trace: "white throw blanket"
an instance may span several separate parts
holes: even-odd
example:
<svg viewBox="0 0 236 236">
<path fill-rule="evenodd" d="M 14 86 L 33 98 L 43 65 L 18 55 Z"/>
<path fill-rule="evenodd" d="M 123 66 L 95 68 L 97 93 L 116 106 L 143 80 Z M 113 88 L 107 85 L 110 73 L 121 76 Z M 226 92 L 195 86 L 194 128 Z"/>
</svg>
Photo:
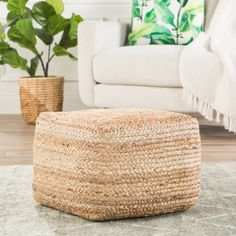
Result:
<svg viewBox="0 0 236 236">
<path fill-rule="evenodd" d="M 218 122 L 222 120 L 225 127 L 228 130 L 236 133 L 236 0 L 220 0 L 214 15 L 210 26 L 206 33 L 201 33 L 197 39 L 189 46 L 184 49 L 180 59 L 180 75 L 183 87 L 184 87 L 184 100 L 199 110 L 202 115 L 210 121 L 214 120 Z"/>
</svg>

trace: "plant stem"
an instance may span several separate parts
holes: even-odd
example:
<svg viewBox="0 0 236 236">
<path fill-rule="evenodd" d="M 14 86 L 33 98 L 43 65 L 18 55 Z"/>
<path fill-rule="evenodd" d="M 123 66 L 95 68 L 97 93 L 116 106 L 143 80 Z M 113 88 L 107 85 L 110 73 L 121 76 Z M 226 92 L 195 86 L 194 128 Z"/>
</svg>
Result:
<svg viewBox="0 0 236 236">
<path fill-rule="evenodd" d="M 50 63 L 53 58 L 54 58 L 55 54 L 54 54 L 50 57 L 49 62 Z"/>
<path fill-rule="evenodd" d="M 180 34 L 179 31 L 180 17 L 182 9 L 182 7 L 181 5 L 178 12 L 177 21 L 176 34 L 177 34 L 176 37 L 176 44 L 179 45 L 179 38 Z"/>
<path fill-rule="evenodd" d="M 54 53 L 48 60 L 46 66 L 46 73 L 47 71 L 46 75 L 48 75 L 45 77 L 48 77 L 49 67 L 51 61 L 55 55 Z"/>
<path fill-rule="evenodd" d="M 51 61 L 55 55 L 54 53 L 51 57 L 51 45 L 49 45 L 48 52 L 48 60 L 46 64 L 46 77 L 48 77 L 49 67 Z"/>
<path fill-rule="evenodd" d="M 41 63 L 41 64 L 45 78 L 46 76 L 47 78 L 46 73 L 46 69 L 41 55 L 37 52 L 37 55 Z"/>
<path fill-rule="evenodd" d="M 48 77 L 49 67 L 50 57 L 51 49 L 51 45 L 49 45 L 48 50 L 48 60 L 46 64 L 46 75 L 44 76 Z"/>
<path fill-rule="evenodd" d="M 144 0 L 142 1 L 142 5 L 141 18 L 142 22 L 144 19 L 143 17 L 144 13 L 144 3 L 145 5 L 144 1 Z"/>
<path fill-rule="evenodd" d="M 51 47 L 51 45 L 49 45 L 48 50 L 48 61 L 50 59 Z"/>
</svg>

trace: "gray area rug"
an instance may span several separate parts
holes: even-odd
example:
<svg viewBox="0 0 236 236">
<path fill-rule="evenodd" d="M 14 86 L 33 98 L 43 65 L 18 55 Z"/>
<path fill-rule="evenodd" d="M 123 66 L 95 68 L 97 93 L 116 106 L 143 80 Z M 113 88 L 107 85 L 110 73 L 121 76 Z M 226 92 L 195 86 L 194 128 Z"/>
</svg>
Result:
<svg viewBox="0 0 236 236">
<path fill-rule="evenodd" d="M 187 236 L 198 236 L 236 235 L 236 163 L 216 164 L 205 164 L 202 168 L 202 186 L 201 195 L 197 206 L 185 212 L 173 214 L 167 214 L 154 217 L 98 223 L 92 222 L 42 206 L 32 200 L 31 184 L 32 170 L 32 166 L 22 166 L 0 167 L 0 236 L 32 236 L 37 235 L 41 236 L 67 235 L 71 236 L 75 235 L 82 236 L 105 236 L 109 235 L 130 236 L 176 236 L 180 235 Z"/>
</svg>

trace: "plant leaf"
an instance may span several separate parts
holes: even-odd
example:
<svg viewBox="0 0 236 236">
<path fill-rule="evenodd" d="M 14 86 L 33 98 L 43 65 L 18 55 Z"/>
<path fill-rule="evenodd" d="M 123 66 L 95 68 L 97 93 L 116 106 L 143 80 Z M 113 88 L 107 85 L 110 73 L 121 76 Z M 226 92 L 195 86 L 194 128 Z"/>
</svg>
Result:
<svg viewBox="0 0 236 236">
<path fill-rule="evenodd" d="M 190 30 L 192 30 L 192 32 L 194 36 L 194 39 L 199 33 L 199 32 L 203 30 L 203 26 L 194 26 L 193 23 L 194 19 L 198 14 L 202 14 L 202 17 L 205 17 L 203 16 L 204 10 L 204 1 L 202 1 L 197 4 L 195 4 L 189 3 L 183 10 L 184 12 L 181 19 L 180 24 L 180 28 L 181 32 L 186 32 Z"/>
<path fill-rule="evenodd" d="M 171 37 L 173 35 L 171 31 L 167 28 L 164 26 L 160 25 L 156 25 L 156 26 L 153 32 L 155 34 L 165 34 L 167 36 Z"/>
<path fill-rule="evenodd" d="M 9 26 L 13 26 L 17 21 L 23 18 L 29 18 L 31 16 L 31 12 L 29 8 L 26 7 L 26 2 L 27 4 L 28 0 L 9 0 L 7 6 L 7 7 L 9 11 L 7 15 L 7 22 Z"/>
<path fill-rule="evenodd" d="M 184 11 L 185 12 L 189 14 L 190 16 L 190 14 L 197 15 L 197 13 L 201 13 L 204 12 L 204 1 L 199 1 L 199 3 L 191 3 L 185 6 Z"/>
<path fill-rule="evenodd" d="M 9 44 L 5 43 L 7 42 L 0 41 L 0 53 L 3 53 L 10 48 Z"/>
<path fill-rule="evenodd" d="M 133 11 L 133 17 L 141 17 L 141 12 L 139 6 L 134 6 Z"/>
<path fill-rule="evenodd" d="M 61 40 L 60 39 L 59 45 L 66 49 L 73 47 L 75 47 L 77 44 L 77 39 L 71 40 L 69 36 L 70 29 L 70 25 L 67 25 L 64 30 Z"/>
<path fill-rule="evenodd" d="M 169 10 L 168 6 L 168 2 L 166 2 L 162 0 L 156 0 L 154 1 L 155 7 L 156 15 L 161 17 L 162 21 L 165 23 L 172 25 L 173 27 L 177 27 L 176 26 L 174 22 L 174 19 L 175 17 L 173 13 Z"/>
<path fill-rule="evenodd" d="M 13 11 L 9 11 L 9 13 L 7 15 L 7 22 L 9 26 L 11 26 L 15 24 L 18 20 L 25 18 L 30 18 L 31 16 L 31 11 L 30 9 L 26 7 L 24 12 L 23 15 L 21 15 L 18 13 Z"/>
<path fill-rule="evenodd" d="M 36 46 L 36 42 L 35 31 L 32 24 L 32 20 L 30 19 L 22 19 L 18 21 L 17 20 L 16 24 L 11 27 L 8 32 L 8 36 L 10 40 L 17 43 L 22 47 L 26 48 L 30 50 L 34 53 L 37 53 L 37 51 L 35 47 Z"/>
<path fill-rule="evenodd" d="M 39 61 L 39 57 L 37 56 L 31 59 L 31 64 L 29 70 L 28 68 L 28 72 L 31 77 L 35 77 L 36 72 L 38 67 Z"/>
<path fill-rule="evenodd" d="M 38 2 L 34 4 L 32 10 L 32 16 L 36 22 L 42 26 L 44 26 L 46 25 L 49 18 L 50 17 L 54 15 L 56 15 L 56 13 L 53 7 L 46 2 Z"/>
<path fill-rule="evenodd" d="M 142 18 L 141 14 L 140 5 L 138 0 L 133 0 L 133 18 L 136 17 Z"/>
<path fill-rule="evenodd" d="M 71 40 L 75 40 L 76 39 L 77 41 L 77 34 L 78 24 L 83 21 L 83 18 L 79 15 L 77 15 L 73 14 L 70 20 L 70 24 L 69 37 Z"/>
<path fill-rule="evenodd" d="M 53 41 L 53 36 L 49 35 L 47 31 L 43 28 L 41 29 L 35 29 L 35 32 L 38 38 L 42 40 L 46 45 L 50 45 Z"/>
<path fill-rule="evenodd" d="M 146 14 L 144 20 L 145 23 L 156 23 L 156 15 L 154 7 L 153 9 Z"/>
<path fill-rule="evenodd" d="M 187 45 L 193 42 L 194 38 L 192 36 L 188 41 L 183 44 L 183 45 Z"/>
<path fill-rule="evenodd" d="M 177 0 L 183 8 L 184 7 L 187 5 L 188 1 L 189 0 Z"/>
<path fill-rule="evenodd" d="M 176 43 L 174 38 L 166 35 L 164 34 L 162 34 L 154 33 L 150 35 L 151 43 L 152 44 L 166 44 L 164 45 L 168 44 L 172 45 Z"/>
<path fill-rule="evenodd" d="M 27 62 L 25 59 L 20 56 L 19 55 L 15 49 L 9 49 L 2 53 L 2 62 L 9 65 L 13 68 L 18 68 L 24 71 L 28 71 Z"/>
<path fill-rule="evenodd" d="M 151 44 L 174 44 L 176 43 L 171 31 L 167 28 L 165 26 L 157 25 L 154 31 L 150 34 Z"/>
<path fill-rule="evenodd" d="M 64 31 L 66 26 L 70 24 L 70 20 L 68 20 L 59 15 L 55 15 L 50 17 L 49 18 L 45 27 L 44 27 L 47 32 L 51 35 L 53 36 L 54 35 L 58 34 L 60 32 Z"/>
<path fill-rule="evenodd" d="M 75 61 L 76 60 L 78 59 L 66 50 L 66 49 L 59 45 L 55 45 L 55 48 L 54 46 L 53 50 L 56 56 L 70 56 L 68 57 Z"/>
<path fill-rule="evenodd" d="M 128 41 L 128 45 L 131 46 L 136 45 L 137 41 L 138 40 L 133 40 L 129 39 Z"/>
<path fill-rule="evenodd" d="M 73 15 L 70 21 L 70 24 L 65 27 L 62 37 L 59 43 L 59 45 L 66 49 L 73 47 L 75 47 L 77 44 L 77 33 L 78 23 L 82 21 L 83 21 L 82 17 L 74 15 Z"/>
<path fill-rule="evenodd" d="M 23 16 L 25 12 L 26 4 L 28 0 L 9 0 L 7 6 L 8 10 L 11 12 L 13 12 L 19 15 Z"/>
<path fill-rule="evenodd" d="M 62 0 L 46 0 L 47 3 L 51 5 L 54 9 L 56 13 L 56 14 L 60 15 L 64 10 L 64 5 Z"/>
<path fill-rule="evenodd" d="M 6 37 L 5 33 L 5 29 L 2 23 L 0 21 L 0 40 L 4 40 Z"/>
<path fill-rule="evenodd" d="M 134 27 L 132 32 L 129 36 L 129 40 L 133 41 L 137 41 L 136 40 L 147 35 L 150 35 L 154 30 L 156 26 L 155 24 L 141 24 L 137 27 Z"/>
<path fill-rule="evenodd" d="M 7 16 L 7 21 L 9 25 L 14 25 L 16 22 L 17 21 L 21 19 L 21 16 L 15 12 L 9 12 Z"/>
<path fill-rule="evenodd" d="M 184 12 L 182 15 L 179 26 L 179 28 L 181 32 L 185 32 L 189 31 L 189 30 L 191 27 L 191 22 L 189 21 L 189 17 L 190 17 L 188 13 Z"/>
</svg>

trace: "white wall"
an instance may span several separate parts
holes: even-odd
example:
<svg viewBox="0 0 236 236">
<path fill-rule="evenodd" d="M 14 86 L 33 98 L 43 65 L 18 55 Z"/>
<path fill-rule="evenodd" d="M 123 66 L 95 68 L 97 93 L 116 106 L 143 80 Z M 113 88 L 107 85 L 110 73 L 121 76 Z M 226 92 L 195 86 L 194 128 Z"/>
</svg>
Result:
<svg viewBox="0 0 236 236">
<path fill-rule="evenodd" d="M 65 16 L 70 16 L 72 12 L 78 13 L 86 19 L 93 20 L 108 20 L 129 21 L 131 13 L 131 0 L 64 0 L 65 6 Z M 77 63 L 73 62 L 66 58 L 57 58 L 53 62 L 51 66 L 51 75 L 57 75 L 64 76 L 66 80 L 65 85 L 65 95 L 64 110 L 76 110 L 84 108 L 84 106 L 79 98 L 77 78 Z M 18 78 L 25 75 L 25 74 L 18 70 L 14 70 L 8 67 L 0 67 L 0 114 L 16 114 L 20 113 L 19 100 L 18 90 L 17 83 Z M 5 8 L 5 4 L 0 3 L 0 21 L 4 21 L 7 12 Z M 27 57 L 30 56 L 26 51 L 21 49 L 21 54 Z M 32 4 L 37 1 L 32 0 L 28 3 Z M 76 48 L 71 51 L 76 55 Z"/>
</svg>

